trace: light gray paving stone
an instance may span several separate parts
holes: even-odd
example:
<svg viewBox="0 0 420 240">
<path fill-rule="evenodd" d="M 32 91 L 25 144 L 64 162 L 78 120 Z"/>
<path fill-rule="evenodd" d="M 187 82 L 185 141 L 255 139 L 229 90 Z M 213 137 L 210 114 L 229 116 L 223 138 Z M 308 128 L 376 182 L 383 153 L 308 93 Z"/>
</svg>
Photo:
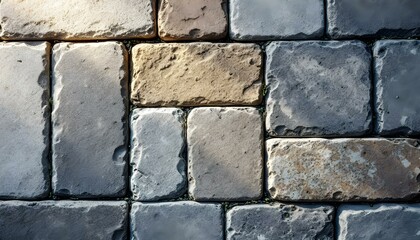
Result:
<svg viewBox="0 0 420 240">
<path fill-rule="evenodd" d="M 377 42 L 374 47 L 375 66 L 376 108 L 378 122 L 376 126 L 379 133 L 383 135 L 395 135 L 400 134 L 409 135 L 420 134 L 420 73 L 420 41 L 411 40 L 385 40 Z"/>
<path fill-rule="evenodd" d="M 420 18 L 418 17 L 420 10 L 420 1 L 416 0 L 406 0 L 402 1 L 388 0 L 373 1 L 359 0 L 327 0 L 328 34 L 334 38 L 348 38 L 357 36 L 370 37 L 374 36 L 377 37 L 383 36 L 390 37 L 401 37 L 420 36 Z"/>
<path fill-rule="evenodd" d="M 127 188 L 126 184 L 127 172 L 127 138 L 128 134 L 127 117 L 128 93 L 127 64 L 127 53 L 122 44 L 114 42 L 105 42 L 103 43 L 82 43 L 78 44 L 62 43 L 55 45 L 53 51 L 53 110 L 52 114 L 53 130 L 52 142 L 53 154 L 53 171 L 52 182 L 54 193 L 61 196 L 92 197 L 111 197 L 124 196 Z"/>
<path fill-rule="evenodd" d="M 155 0 L 126 0 L 122 1 L 106 0 L 87 1 L 69 0 L 33 0 L 29 1 L 17 0 L 2 0 L 0 3 L 0 38 L 9 40 L 16 39 L 20 40 L 23 39 L 31 40 L 42 39 L 84 40 L 93 39 L 116 39 L 139 38 L 152 38 L 156 36 L 155 23 Z"/>
<path fill-rule="evenodd" d="M 375 240 L 379 239 L 384 240 L 393 240 L 397 239 L 412 240 L 418 240 L 420 237 L 420 204 L 378 204 L 373 206 L 363 205 L 343 205 L 338 208 L 338 229 L 337 233 L 339 240 L 357 240 L 361 239 L 370 240 Z"/>
<path fill-rule="evenodd" d="M 126 239 L 126 235 L 128 207 L 126 202 L 82 201 L 48 201 L 34 202 L 12 201 L 0 201 L 0 239 L 5 240 L 28 239 L 52 239 L 69 240 L 78 239 L 103 240 L 107 239 L 112 240 L 121 240 Z"/>
<path fill-rule="evenodd" d="M 230 35 L 232 39 L 246 41 L 257 40 L 292 39 L 299 39 L 318 38 L 323 36 L 324 32 L 324 5 L 322 0 L 262 0 L 258 1 L 252 0 L 230 0 Z"/>
<path fill-rule="evenodd" d="M 195 200 L 202 201 L 222 201 L 251 200 L 260 198 L 262 193 L 262 176 L 263 166 L 262 151 L 263 137 L 261 116 L 256 108 L 225 108 L 213 107 L 211 108 L 197 108 L 192 110 L 188 117 L 188 128 L 187 132 L 188 146 L 189 193 Z"/>
<path fill-rule="evenodd" d="M 419 140 L 403 139 L 388 140 L 380 138 L 348 139 L 271 139 L 266 142 L 267 154 L 267 187 L 271 197 L 278 200 L 299 201 L 360 201 L 417 199 L 420 195 L 420 144 Z"/>
<path fill-rule="evenodd" d="M 131 224 L 131 238 L 135 240 L 147 240 L 151 239 L 156 240 L 223 240 L 223 213 L 221 204 L 205 204 L 193 202 L 183 201 L 181 202 L 151 203 L 147 204 L 141 203 L 133 203 L 130 216 Z"/>
<path fill-rule="evenodd" d="M 255 205 L 250 205 L 234 207 L 227 212 L 226 228 L 227 230 L 227 240 L 243 240 L 247 239 L 264 240 L 296 239 L 309 240 L 315 239 L 332 240 L 334 233 L 333 225 L 332 221 L 334 212 L 334 208 L 330 206 L 306 205 L 293 205 L 275 204 L 271 205 L 265 204 L 257 204 Z"/>
<path fill-rule="evenodd" d="M 1 68 L 0 83 L 0 198 L 15 198 L 28 199 L 48 196 L 49 184 L 48 162 L 49 144 L 49 85 L 50 44 L 44 42 L 20 43 L 0 43 L 0 64 Z"/>
<path fill-rule="evenodd" d="M 266 127 L 271 136 L 360 136 L 369 131 L 371 124 L 370 92 L 371 88 L 370 76 L 371 60 L 370 54 L 363 42 L 355 41 L 307 41 L 303 42 L 273 42 L 267 48 L 266 82 L 268 93 L 266 104 Z"/>
<path fill-rule="evenodd" d="M 130 155 L 132 168 L 131 185 L 131 189 L 133 193 L 133 199 L 143 201 L 148 201 L 175 198 L 185 193 L 186 189 L 186 162 L 185 158 L 186 152 L 186 146 L 184 126 L 185 122 L 185 115 L 182 110 L 175 108 L 144 108 L 144 109 L 134 109 L 131 118 L 131 153 Z"/>
</svg>

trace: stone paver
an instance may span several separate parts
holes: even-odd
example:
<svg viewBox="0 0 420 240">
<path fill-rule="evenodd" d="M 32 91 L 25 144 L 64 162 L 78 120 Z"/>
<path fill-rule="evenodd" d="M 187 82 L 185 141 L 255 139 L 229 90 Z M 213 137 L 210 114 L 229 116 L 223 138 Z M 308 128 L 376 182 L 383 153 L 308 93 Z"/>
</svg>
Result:
<svg viewBox="0 0 420 240">
<path fill-rule="evenodd" d="M 4 240 L 27 239 L 57 239 L 64 240 L 83 239 L 100 240 L 104 239 L 115 240 L 124 240 L 126 235 L 128 208 L 126 202 L 121 202 L 99 201 L 95 202 L 91 201 L 51 201 L 33 202 L 11 201 L 0 201 L 0 239 Z"/>
<path fill-rule="evenodd" d="M 188 117 L 188 129 L 187 131 L 189 171 L 189 190 L 190 194 L 195 200 L 228 201 L 258 199 L 262 193 L 262 169 L 263 171 L 262 147 L 263 135 L 261 118 L 259 112 L 254 108 L 215 108 L 197 108 L 192 110 Z"/>
<path fill-rule="evenodd" d="M 324 5 L 322 0 L 262 0 L 258 1 L 252 0 L 230 0 L 230 35 L 232 39 L 246 41 L 257 40 L 292 39 L 300 39 L 319 38 L 323 36 L 324 32 Z"/>
<path fill-rule="evenodd" d="M 377 132 L 384 135 L 391 135 L 404 134 L 409 135 L 416 134 L 420 134 L 420 99 L 420 41 L 412 41 L 408 40 L 400 41 L 387 40 L 376 42 L 374 47 L 375 67 L 376 72 L 375 76 L 376 94 L 376 110 L 378 118 Z"/>
<path fill-rule="evenodd" d="M 159 37 L 166 41 L 177 40 L 214 40 L 224 38 L 227 33 L 226 0 L 196 0 L 192 1 L 178 0 L 163 0 L 161 3 L 159 13 Z"/>
<path fill-rule="evenodd" d="M 1 72 L 0 77 L 0 198 L 15 198 L 28 199 L 48 196 L 49 182 L 48 165 L 49 141 L 49 125 L 50 111 L 48 102 L 49 98 L 49 81 L 50 44 L 43 42 L 21 43 L 13 43 L 0 43 Z"/>
<path fill-rule="evenodd" d="M 241 240 L 246 239 L 265 240 L 296 239 L 309 240 L 316 239 L 333 240 L 333 218 L 334 208 L 329 206 L 303 205 L 299 206 L 278 204 L 271 205 L 263 204 L 257 204 L 255 205 L 241 206 L 235 207 L 228 211 L 226 219 L 227 240 Z"/>
<path fill-rule="evenodd" d="M 156 36 L 154 14 L 154 10 L 155 0 L 128 0 L 122 1 L 104 0 L 88 1 L 66 0 L 33 0 L 29 1 L 17 0 L 2 0 L 0 3 L 0 38 L 9 40 L 12 39 L 26 39 L 30 40 L 41 39 L 59 39 L 74 40 L 97 39 L 116 39 L 139 38 L 152 38 Z"/>
<path fill-rule="evenodd" d="M 191 106 L 214 105 L 258 105 L 262 99 L 261 51 L 258 45 L 252 44 L 228 44 L 194 43 L 188 44 L 179 43 L 175 44 L 138 44 L 133 49 L 133 75 L 131 87 L 131 99 L 134 104 L 140 106 Z"/>
<path fill-rule="evenodd" d="M 272 139 L 267 141 L 267 158 L 268 190 L 272 198 L 282 200 L 340 201 L 383 200 L 395 199 L 396 200 L 417 198 L 420 194 L 420 154 L 419 141 L 415 140 L 402 139 L 398 140 L 368 139 L 336 139 L 332 140 L 324 139 Z"/>
<path fill-rule="evenodd" d="M 55 45 L 53 51 L 53 106 L 52 119 L 53 125 L 52 148 L 53 172 L 52 181 L 54 193 L 58 195 L 84 197 L 109 197 L 124 196 L 126 191 L 127 163 L 127 140 L 128 133 L 127 118 L 128 90 L 127 53 L 121 44 L 114 42 L 106 42 L 102 43 L 82 43 L 78 44 L 62 43 Z"/>
<path fill-rule="evenodd" d="M 420 1 L 416 0 L 406 0 L 402 1 L 388 0 L 373 1 L 357 0 L 327 0 L 328 34 L 334 38 L 347 38 L 357 36 L 369 37 L 374 36 L 401 37 L 420 36 L 420 18 L 418 17 L 420 10 Z"/>
<path fill-rule="evenodd" d="M 131 121 L 131 152 L 130 156 L 132 166 L 131 187 L 133 194 L 133 199 L 137 200 L 146 201 L 175 198 L 185 193 L 186 189 L 186 162 L 185 158 L 186 148 L 185 133 L 184 129 L 185 117 L 182 110 L 174 108 L 149 108 L 147 109 L 136 109 L 132 112 Z"/>
<path fill-rule="evenodd" d="M 360 240 L 358 239 L 374 240 L 378 239 L 385 240 L 393 240 L 397 239 L 412 240 L 418 240 L 420 237 L 420 204 L 378 204 L 373 206 L 361 205 L 343 205 L 338 208 L 338 240 Z"/>
<path fill-rule="evenodd" d="M 184 201 L 182 202 L 152 203 L 148 204 L 138 203 L 134 203 L 131 210 L 131 235 L 132 239 L 141 240 L 147 240 L 151 239 L 156 240 L 223 240 L 223 222 L 222 218 L 223 214 L 222 206 L 219 204 L 204 204 Z"/>
<path fill-rule="evenodd" d="M 355 41 L 309 41 L 305 42 L 273 42 L 267 48 L 266 82 L 268 91 L 266 126 L 271 136 L 360 136 L 369 131 L 371 123 L 370 91 L 371 87 L 370 77 L 371 59 L 370 54 L 363 42 Z"/>
</svg>

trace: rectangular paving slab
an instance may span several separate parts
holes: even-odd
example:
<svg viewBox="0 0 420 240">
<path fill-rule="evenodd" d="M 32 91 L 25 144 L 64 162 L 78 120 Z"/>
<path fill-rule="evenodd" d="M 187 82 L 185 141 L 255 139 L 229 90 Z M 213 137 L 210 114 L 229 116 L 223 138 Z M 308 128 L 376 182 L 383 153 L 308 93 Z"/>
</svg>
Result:
<svg viewBox="0 0 420 240">
<path fill-rule="evenodd" d="M 126 192 L 128 127 L 127 121 L 128 95 L 128 73 L 127 52 L 122 44 L 114 42 L 106 42 L 102 43 L 62 43 L 54 45 L 53 54 L 53 110 L 52 114 L 53 130 L 52 143 L 53 153 L 52 157 L 53 165 L 53 171 L 52 182 L 54 194 L 62 196 L 91 197 L 113 197 L 124 196 Z"/>
<path fill-rule="evenodd" d="M 106 0 L 87 1 L 69 0 L 33 0 L 29 1 L 15 0 L 2 0 L 0 3 L 0 39 L 14 40 L 29 39 L 27 40 L 42 39 L 60 39 L 71 40 L 104 39 L 151 38 L 156 37 L 155 24 L 155 0 L 126 0 L 122 1 Z"/>
<path fill-rule="evenodd" d="M 50 56 L 50 44 L 44 42 L 8 43 L 2 42 L 0 46 L 1 71 L 0 78 L 0 198 L 13 198 L 28 199 L 48 196 L 49 184 L 49 164 L 48 160 L 49 148 L 49 123 L 50 117 L 49 98 L 50 86 L 49 72 Z"/>
<path fill-rule="evenodd" d="M 34 202 L 12 201 L 0 201 L 0 239 L 5 240 L 30 239 L 52 239 L 69 240 L 80 239 L 103 240 L 107 239 L 112 240 L 122 240 L 126 238 L 128 207 L 126 202 L 96 201 L 48 201 Z"/>
<path fill-rule="evenodd" d="M 420 144 L 419 140 L 399 139 L 392 140 L 367 138 L 365 139 L 271 139 L 266 142 L 267 152 L 267 188 L 272 198 L 280 200 L 305 201 L 360 201 L 413 199 L 420 196 Z"/>
</svg>

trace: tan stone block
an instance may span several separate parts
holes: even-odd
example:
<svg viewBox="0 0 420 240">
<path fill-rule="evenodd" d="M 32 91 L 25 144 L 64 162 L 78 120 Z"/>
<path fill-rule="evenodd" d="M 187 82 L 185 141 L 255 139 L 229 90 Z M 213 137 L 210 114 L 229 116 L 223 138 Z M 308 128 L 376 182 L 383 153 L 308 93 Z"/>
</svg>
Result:
<svg viewBox="0 0 420 240">
<path fill-rule="evenodd" d="M 131 86 L 131 99 L 134 104 L 140 106 L 193 106 L 216 105 L 259 105 L 262 99 L 261 50 L 257 44 L 215 44 L 209 43 L 165 44 L 138 44 L 133 49 L 133 74 Z"/>
<path fill-rule="evenodd" d="M 204 40 L 211 40 L 224 38 L 227 33 L 226 0 L 163 0 L 160 6 L 158 22 L 159 20 L 159 36 L 163 39 L 168 41 L 173 40 L 195 40 L 199 39 Z"/>
</svg>

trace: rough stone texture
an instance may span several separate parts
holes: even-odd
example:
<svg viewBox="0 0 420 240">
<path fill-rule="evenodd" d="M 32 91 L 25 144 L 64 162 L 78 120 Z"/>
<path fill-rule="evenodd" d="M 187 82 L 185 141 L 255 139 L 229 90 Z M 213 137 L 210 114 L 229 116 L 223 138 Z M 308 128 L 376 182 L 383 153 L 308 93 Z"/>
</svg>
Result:
<svg viewBox="0 0 420 240">
<path fill-rule="evenodd" d="M 0 239 L 4 240 L 27 239 L 58 239 L 62 240 L 85 239 L 98 239 L 121 240 L 125 239 L 127 224 L 127 206 L 126 202 L 112 202 L 73 201 L 50 201 L 34 202 L 12 201 L 0 201 Z"/>
<path fill-rule="evenodd" d="M 371 86 L 370 77 L 371 59 L 370 54 L 363 43 L 356 41 L 339 42 L 335 41 L 309 41 L 307 42 L 273 42 L 267 48 L 266 82 L 268 91 L 266 124 L 269 134 L 273 136 L 359 136 L 364 134 L 369 130 L 371 123 L 370 90 Z"/>
<path fill-rule="evenodd" d="M 404 139 L 398 140 L 374 139 L 339 139 L 329 140 L 325 139 L 289 140 L 272 139 L 267 141 L 267 168 L 268 178 L 267 183 L 269 192 L 272 198 L 280 200 L 309 200 L 313 201 L 346 200 L 356 201 L 363 200 L 369 200 L 411 199 L 420 196 L 420 141 Z"/>
<path fill-rule="evenodd" d="M 127 117 L 127 109 L 128 101 L 127 96 L 128 84 L 127 53 L 121 44 L 114 42 L 106 42 L 102 43 L 83 43 L 77 44 L 65 43 L 55 44 L 53 51 L 53 110 L 52 114 L 53 130 L 52 142 L 53 154 L 53 172 L 52 181 L 54 193 L 58 195 L 82 197 L 109 197 L 124 196 L 126 191 L 127 159 L 127 138 L 128 134 Z"/>
<path fill-rule="evenodd" d="M 173 108 L 164 108 L 160 109 L 154 108 L 148 109 L 135 109 L 132 114 L 131 119 L 131 152 L 130 156 L 132 166 L 131 187 L 133 194 L 133 199 L 137 200 L 146 201 L 175 198 L 185 193 L 186 189 L 186 168 L 185 151 L 186 147 L 184 127 L 185 117 L 181 109 Z"/>
<path fill-rule="evenodd" d="M 227 240 L 237 240 L 250 239 L 261 240 L 300 239 L 304 240 L 321 239 L 326 240 L 333 239 L 333 225 L 332 223 L 334 208 L 329 206 L 304 205 L 300 206 L 278 204 L 270 205 L 262 204 L 235 207 L 227 212 L 226 228 L 227 230 Z"/>
<path fill-rule="evenodd" d="M 212 40 L 224 38 L 227 33 L 226 0 L 196 0 L 192 1 L 178 0 L 163 0 L 160 6 L 159 15 L 159 37 L 166 41 L 177 40 Z"/>
<path fill-rule="evenodd" d="M 347 38 L 357 36 L 369 37 L 374 36 L 401 37 L 420 36 L 420 18 L 418 17 L 420 10 L 420 1 L 416 0 L 406 0 L 402 1 L 390 0 L 371 1 L 361 0 L 328 0 L 327 14 L 328 18 L 328 34 L 334 38 Z"/>
<path fill-rule="evenodd" d="M 324 7 L 323 0 L 261 0 L 257 1 L 253 0 L 230 0 L 230 37 L 236 40 L 263 40 L 286 39 L 298 39 L 319 38 L 323 36 L 324 32 Z"/>
<path fill-rule="evenodd" d="M 222 217 L 223 215 L 222 206 L 218 204 L 202 204 L 194 202 L 174 202 L 172 203 L 154 203 L 148 204 L 138 203 L 134 203 L 131 212 L 131 238 L 138 240 L 147 240 L 151 239 L 156 240 L 223 240 L 223 222 Z"/>
<path fill-rule="evenodd" d="M 374 48 L 375 66 L 376 72 L 375 76 L 376 94 L 376 110 L 378 118 L 377 132 L 384 135 L 394 134 L 405 134 L 407 135 L 420 134 L 420 96 L 419 92 L 420 88 L 420 41 L 399 41 L 387 40 L 376 42 Z"/>
<path fill-rule="evenodd" d="M 49 60 L 50 44 L 42 42 L 34 42 L 30 43 L 0 43 L 1 72 L 0 77 L 0 198 L 18 198 L 25 199 L 43 197 L 48 196 L 49 182 L 48 165 L 49 142 L 49 106 L 48 102 L 49 96 Z"/>
<path fill-rule="evenodd" d="M 398 204 L 380 204 L 371 206 L 361 205 L 344 205 L 340 206 L 338 212 L 339 216 L 338 225 L 338 240 L 357 240 L 361 239 L 368 240 L 375 240 L 379 239 L 384 240 L 393 240 L 397 239 L 412 240 L 418 240 L 420 237 L 420 204 Z"/>
<path fill-rule="evenodd" d="M 226 201 L 245 200 L 257 199 L 261 197 L 262 191 L 262 175 L 263 165 L 262 153 L 263 135 L 261 118 L 259 112 L 254 108 L 218 108 L 197 108 L 192 110 L 188 117 L 188 128 L 187 132 L 188 144 L 189 191 L 191 196 L 196 200 Z"/>
<path fill-rule="evenodd" d="M 151 38 L 156 36 L 154 20 L 154 12 L 155 0 L 127 0 L 123 1 L 105 0 L 88 1 L 66 0 L 33 0 L 29 1 L 19 0 L 2 0 L 0 3 L 0 38 L 5 39 L 26 39 L 30 40 L 41 39 L 62 39 L 73 40 L 94 39 Z"/>
<path fill-rule="evenodd" d="M 261 51 L 258 45 L 252 44 L 222 44 L 202 43 L 180 44 L 139 44 L 133 48 L 133 78 L 131 88 L 131 100 L 135 105 L 154 106 L 172 106 L 177 105 L 188 106 L 211 105 L 257 105 L 262 101 Z"/>
</svg>

